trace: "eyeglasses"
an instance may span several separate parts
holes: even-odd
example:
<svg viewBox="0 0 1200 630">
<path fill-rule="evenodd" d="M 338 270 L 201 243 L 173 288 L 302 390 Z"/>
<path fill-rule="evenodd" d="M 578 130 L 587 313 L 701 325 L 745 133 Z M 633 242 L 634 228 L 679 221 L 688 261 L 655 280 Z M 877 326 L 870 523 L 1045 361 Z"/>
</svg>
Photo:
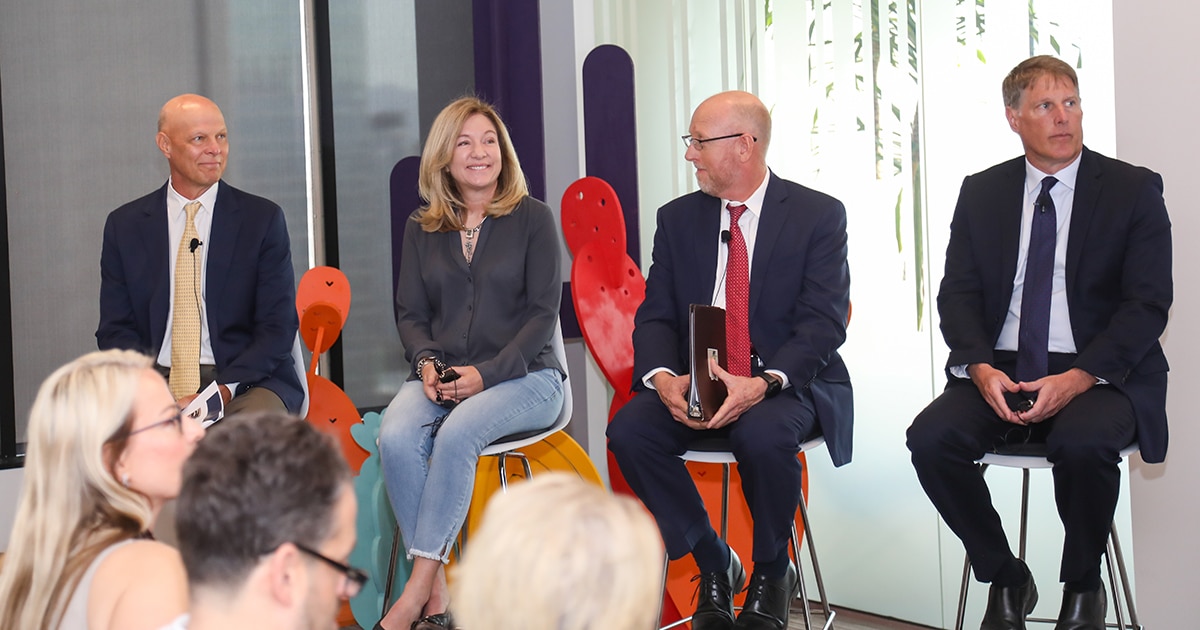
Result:
<svg viewBox="0 0 1200 630">
<path fill-rule="evenodd" d="M 747 134 L 744 132 L 711 138 L 707 138 L 703 139 L 694 137 L 690 135 L 680 136 L 686 148 L 694 146 L 698 150 L 703 150 L 703 145 L 706 143 L 721 140 L 740 137 Z M 751 136 L 753 141 L 757 143 L 757 137 Z"/>
<path fill-rule="evenodd" d="M 178 430 L 182 431 L 182 412 L 180 411 L 173 416 L 138 429 L 130 431 L 126 436 L 131 436 L 136 434 L 154 429 L 158 427 L 170 424 L 174 424 Z"/>
<path fill-rule="evenodd" d="M 351 599 L 358 595 L 369 578 L 368 574 L 362 570 L 342 563 L 332 559 L 302 544 L 293 542 L 294 546 L 302 552 L 322 561 L 342 573 L 345 579 L 345 586 L 343 591 L 344 599 Z"/>
</svg>

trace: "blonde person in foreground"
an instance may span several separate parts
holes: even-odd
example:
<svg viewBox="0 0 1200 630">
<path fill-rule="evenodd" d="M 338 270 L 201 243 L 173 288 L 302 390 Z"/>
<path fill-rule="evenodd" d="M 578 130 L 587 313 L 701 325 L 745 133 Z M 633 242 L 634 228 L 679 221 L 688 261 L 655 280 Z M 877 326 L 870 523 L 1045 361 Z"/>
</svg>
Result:
<svg viewBox="0 0 1200 630">
<path fill-rule="evenodd" d="M 492 630 L 649 630 L 656 627 L 661 594 L 664 551 L 659 531 L 647 512 L 632 498 L 610 494 L 602 488 L 566 473 L 549 473 L 517 486 L 491 499 L 478 532 L 473 534 L 451 587 L 457 619 L 463 628 L 488 628 Z"/>
<path fill-rule="evenodd" d="M 195 421 L 183 418 L 163 378 L 153 369 L 151 359 L 132 351 L 114 350 L 90 353 L 54 371 L 41 386 L 30 413 L 24 483 L 0 579 L 0 618 L 8 630 L 136 630 L 160 627 L 188 608 L 184 567 L 176 550 L 151 538 L 148 534 L 164 502 L 175 497 L 180 490 L 182 466 L 205 431 Z"/>
</svg>

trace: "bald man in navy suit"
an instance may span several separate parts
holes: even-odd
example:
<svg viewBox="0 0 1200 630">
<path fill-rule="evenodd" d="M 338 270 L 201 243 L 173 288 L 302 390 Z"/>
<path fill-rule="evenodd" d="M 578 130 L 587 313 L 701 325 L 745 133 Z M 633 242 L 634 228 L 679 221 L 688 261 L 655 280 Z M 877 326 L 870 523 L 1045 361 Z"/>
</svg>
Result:
<svg viewBox="0 0 1200 630">
<path fill-rule="evenodd" d="M 1021 139 L 1025 155 L 964 179 L 952 223 L 938 305 L 944 337 L 950 350 L 945 391 L 917 417 L 908 432 L 908 443 L 919 481 L 950 528 L 964 543 L 978 580 L 992 584 L 981 629 L 1022 629 L 1039 596 L 1027 566 L 1013 555 L 975 459 L 995 450 L 1042 443 L 1053 468 L 1056 501 L 1065 532 L 1060 578 L 1065 591 L 1056 629 L 1103 628 L 1107 605 L 1099 568 L 1120 490 L 1119 452 L 1137 440 L 1146 463 L 1163 462 L 1167 447 L 1166 390 L 1168 365 L 1158 340 L 1167 323 L 1172 294 L 1170 227 L 1159 174 L 1090 151 L 1083 144 L 1078 78 L 1069 64 L 1041 55 L 1020 63 L 1003 82 L 1007 121 Z"/>
<path fill-rule="evenodd" d="M 171 367 L 171 326 L 177 247 L 185 228 L 184 206 L 193 201 L 201 204 L 195 219 L 198 237 L 193 239 L 190 254 L 199 257 L 203 277 L 195 299 L 202 314 L 200 363 L 201 387 L 215 380 L 227 405 L 226 412 L 278 409 L 299 412 L 304 395 L 291 355 L 298 327 L 290 244 L 282 208 L 269 200 L 240 191 L 221 180 L 228 155 L 228 133 L 221 111 L 209 98 L 186 93 L 167 101 L 160 114 L 157 144 L 169 164 L 170 178 L 160 189 L 114 210 L 106 221 L 101 258 L 100 322 L 96 333 L 99 349 L 122 348 L 138 350 L 156 357 L 159 370 L 169 377 Z M 191 399 L 190 391 L 181 400 Z"/>
<path fill-rule="evenodd" d="M 771 132 L 770 113 L 753 94 L 727 91 L 703 101 L 692 117 L 685 158 L 695 166 L 699 189 L 660 208 L 644 302 L 636 313 L 634 334 L 636 396 L 617 413 L 608 429 L 609 445 L 627 481 L 656 518 L 672 560 L 691 553 L 700 569 L 699 601 L 692 622 L 693 630 L 781 629 L 787 626 L 788 609 L 798 590 L 797 572 L 788 555 L 788 540 L 801 493 L 802 468 L 796 457 L 802 442 L 823 433 L 835 466 L 851 459 L 853 408 L 849 374 L 837 350 L 845 340 L 849 301 L 846 213 L 840 201 L 772 174 L 765 163 Z M 736 357 L 731 345 L 728 358 L 731 372 L 737 359 L 747 362 L 746 375 L 732 375 L 713 363 L 712 369 L 728 387 L 728 398 L 708 421 L 687 415 L 690 304 L 712 304 L 728 308 L 727 327 L 735 318 L 727 297 L 736 246 L 748 265 L 747 356 Z M 738 461 L 744 495 L 753 518 L 753 569 L 745 605 L 735 621 L 731 597 L 746 583 L 741 561 L 717 535 L 689 473 L 679 457 L 693 442 L 714 436 L 725 438 Z"/>
</svg>

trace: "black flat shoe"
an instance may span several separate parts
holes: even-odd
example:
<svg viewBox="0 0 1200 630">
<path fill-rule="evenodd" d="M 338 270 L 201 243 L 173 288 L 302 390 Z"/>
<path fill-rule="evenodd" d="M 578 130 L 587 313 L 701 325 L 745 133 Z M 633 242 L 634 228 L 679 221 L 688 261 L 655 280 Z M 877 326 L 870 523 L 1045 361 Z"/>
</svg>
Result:
<svg viewBox="0 0 1200 630">
<path fill-rule="evenodd" d="M 452 622 L 448 613 L 439 613 L 441 614 L 428 615 L 419 619 L 412 624 L 411 630 L 453 630 Z"/>
</svg>

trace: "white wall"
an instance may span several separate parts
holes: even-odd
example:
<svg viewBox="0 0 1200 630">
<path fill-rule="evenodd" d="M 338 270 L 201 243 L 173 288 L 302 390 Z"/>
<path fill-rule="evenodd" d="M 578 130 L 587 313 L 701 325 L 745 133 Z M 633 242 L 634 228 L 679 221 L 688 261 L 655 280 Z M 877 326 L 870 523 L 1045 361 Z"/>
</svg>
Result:
<svg viewBox="0 0 1200 630">
<path fill-rule="evenodd" d="M 1152 628 L 1196 628 L 1194 569 L 1200 565 L 1200 545 L 1196 541 L 1196 524 L 1200 517 L 1196 486 L 1200 476 L 1200 425 L 1196 421 L 1192 388 L 1200 375 L 1200 358 L 1195 351 L 1200 340 L 1200 322 L 1195 315 L 1200 305 L 1197 283 L 1200 253 L 1193 245 L 1200 239 L 1200 219 L 1196 214 L 1196 201 L 1200 196 L 1200 180 L 1195 176 L 1196 148 L 1200 141 L 1200 124 L 1193 109 L 1200 93 L 1190 68 L 1194 31 L 1200 17 L 1200 5 L 1188 0 L 1118 0 L 1113 7 L 1118 158 L 1152 168 L 1163 176 L 1167 206 L 1173 223 L 1175 300 L 1164 341 L 1171 368 L 1168 398 L 1171 438 L 1166 464 L 1151 466 L 1135 461 L 1130 478 L 1138 602 L 1141 623 Z"/>
</svg>

